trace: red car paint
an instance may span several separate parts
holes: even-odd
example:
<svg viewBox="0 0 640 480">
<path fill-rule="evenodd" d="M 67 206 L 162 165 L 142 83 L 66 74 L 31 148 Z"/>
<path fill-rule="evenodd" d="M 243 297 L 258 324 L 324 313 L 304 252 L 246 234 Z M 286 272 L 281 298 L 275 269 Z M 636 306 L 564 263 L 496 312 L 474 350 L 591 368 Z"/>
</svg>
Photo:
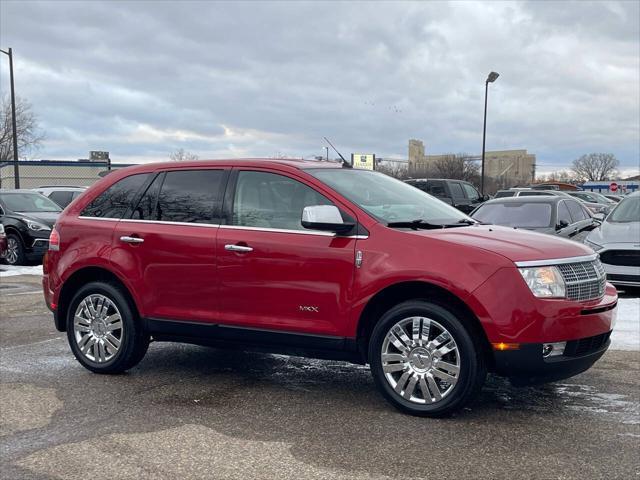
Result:
<svg viewBox="0 0 640 480">
<path fill-rule="evenodd" d="M 103 269 L 115 275 L 128 290 L 141 317 L 227 325 L 357 340 L 365 309 L 375 295 L 392 286 L 415 282 L 437 286 L 459 299 L 478 319 L 489 343 L 538 343 L 574 340 L 611 332 L 617 297 L 615 288 L 608 283 L 603 297 L 587 302 L 534 297 L 513 262 L 577 257 L 594 254 L 589 248 L 575 242 L 509 228 L 479 225 L 437 230 L 405 230 L 389 228 L 307 172 L 308 162 L 261 160 L 147 164 L 117 171 L 103 178 L 67 207 L 55 225 L 61 239 L 60 250 L 47 254 L 43 286 L 48 306 L 59 306 L 62 287 L 73 274 L 88 267 Z M 180 170 L 209 168 L 274 172 L 296 179 L 324 195 L 351 216 L 368 231 L 368 235 L 343 237 L 319 232 L 284 232 L 238 227 L 171 224 L 80 218 L 81 211 L 98 195 L 120 179 L 136 173 Z M 252 246 L 251 255 L 225 250 L 227 244 Z M 120 243 L 120 236 L 135 236 L 145 239 L 144 245 Z M 358 250 L 364 257 L 360 269 L 354 264 Z M 314 162 L 314 168 L 332 168 L 336 166 Z M 317 311 L 304 310 L 308 305 Z"/>
</svg>

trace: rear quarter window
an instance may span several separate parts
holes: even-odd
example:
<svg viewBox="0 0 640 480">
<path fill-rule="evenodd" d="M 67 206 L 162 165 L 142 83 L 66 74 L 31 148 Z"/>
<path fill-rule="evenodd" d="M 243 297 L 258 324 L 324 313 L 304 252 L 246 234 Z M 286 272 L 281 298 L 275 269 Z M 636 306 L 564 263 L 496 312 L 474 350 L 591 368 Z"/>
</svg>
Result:
<svg viewBox="0 0 640 480">
<path fill-rule="evenodd" d="M 118 181 L 89 203 L 82 212 L 80 216 L 98 218 L 110 218 L 121 219 L 127 210 L 132 207 L 132 204 L 136 197 L 138 192 L 148 179 L 150 174 L 137 174 L 126 177 Z"/>
</svg>

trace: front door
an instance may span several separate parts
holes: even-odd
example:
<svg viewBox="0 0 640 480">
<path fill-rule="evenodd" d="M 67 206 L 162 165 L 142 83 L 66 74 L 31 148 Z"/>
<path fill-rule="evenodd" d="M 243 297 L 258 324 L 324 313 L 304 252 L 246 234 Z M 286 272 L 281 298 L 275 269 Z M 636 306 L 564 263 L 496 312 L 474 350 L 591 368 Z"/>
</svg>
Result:
<svg viewBox="0 0 640 480">
<path fill-rule="evenodd" d="M 221 169 L 201 169 L 197 170 L 177 170 L 159 174 L 144 194 L 130 215 L 118 222 L 113 240 L 114 244 L 111 260 L 132 283 L 145 316 L 153 319 L 186 320 L 212 322 L 217 320 L 216 237 L 219 225 L 219 214 L 222 191 L 224 187 L 226 172 Z"/>
<path fill-rule="evenodd" d="M 220 286 L 220 322 L 238 326 L 293 332 L 341 336 L 345 334 L 355 263 L 355 238 L 340 237 L 330 233 L 304 229 L 301 224 L 302 209 L 306 206 L 333 204 L 330 200 L 300 179 L 285 175 L 256 170 L 238 170 L 234 186 L 230 185 L 225 202 L 226 225 L 220 227 L 217 243 L 218 275 Z M 342 207 L 343 216 L 351 216 Z"/>
</svg>

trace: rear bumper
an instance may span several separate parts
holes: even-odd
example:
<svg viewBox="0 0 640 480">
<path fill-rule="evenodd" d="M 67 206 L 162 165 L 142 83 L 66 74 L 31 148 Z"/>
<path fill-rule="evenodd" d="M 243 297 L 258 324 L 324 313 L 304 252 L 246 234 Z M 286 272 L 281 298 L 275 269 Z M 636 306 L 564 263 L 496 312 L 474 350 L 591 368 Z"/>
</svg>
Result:
<svg viewBox="0 0 640 480">
<path fill-rule="evenodd" d="M 495 373 L 509 378 L 514 385 L 523 386 L 551 382 L 568 378 L 583 372 L 590 368 L 606 351 L 610 344 L 610 332 L 597 336 L 568 342 L 564 355 L 553 357 L 544 358 L 542 354 L 542 344 L 522 344 L 518 350 L 510 351 L 495 351 Z"/>
</svg>

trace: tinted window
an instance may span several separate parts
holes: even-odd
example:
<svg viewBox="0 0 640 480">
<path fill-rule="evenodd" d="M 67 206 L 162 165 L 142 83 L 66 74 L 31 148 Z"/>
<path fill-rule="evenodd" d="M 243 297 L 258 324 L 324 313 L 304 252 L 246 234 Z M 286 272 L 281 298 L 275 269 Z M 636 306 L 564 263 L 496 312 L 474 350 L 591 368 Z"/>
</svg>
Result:
<svg viewBox="0 0 640 480">
<path fill-rule="evenodd" d="M 466 193 L 469 200 L 473 201 L 477 201 L 480 197 L 480 196 L 476 189 L 472 186 L 468 184 L 462 184 L 462 185 Z"/>
<path fill-rule="evenodd" d="M 434 181 L 432 182 L 428 182 L 427 187 L 427 192 L 434 196 L 442 197 L 446 197 L 447 195 L 444 184 L 444 182 L 438 181 Z"/>
<path fill-rule="evenodd" d="M 71 201 L 71 192 L 67 191 L 53 191 L 48 197 L 55 202 L 63 208 L 67 206 Z"/>
<path fill-rule="evenodd" d="M 297 230 L 305 230 L 301 224 L 302 210 L 307 206 L 332 204 L 328 199 L 311 188 L 293 179 L 280 175 L 269 173 L 249 171 L 240 171 L 238 177 L 234 199 L 232 224 L 245 226 Z"/>
<path fill-rule="evenodd" d="M 462 188 L 462 187 L 459 183 L 455 182 L 451 182 L 450 184 L 449 182 L 449 188 L 451 192 L 452 197 L 458 199 L 462 199 L 464 198 L 464 194 Z"/>
<path fill-rule="evenodd" d="M 539 228 L 551 226 L 551 221 L 552 205 L 547 203 L 484 203 L 472 216 L 481 222 L 507 226 L 529 228 Z"/>
<path fill-rule="evenodd" d="M 576 201 L 572 200 L 567 200 L 566 203 L 569 210 L 574 223 L 588 218 L 587 214 L 584 210 L 582 206 Z"/>
<path fill-rule="evenodd" d="M 214 220 L 214 210 L 217 210 L 217 204 L 224 172 L 223 170 L 190 170 L 166 172 L 158 197 L 155 218 L 162 221 L 193 223 L 218 223 L 217 212 Z"/>
<path fill-rule="evenodd" d="M 494 198 L 512 197 L 515 195 L 515 191 L 498 191 L 495 196 Z"/>
<path fill-rule="evenodd" d="M 164 179 L 164 174 L 159 174 L 148 188 L 133 211 L 131 217 L 132 219 L 147 220 L 159 220 L 157 205 L 159 191 Z"/>
<path fill-rule="evenodd" d="M 565 203 L 565 201 L 562 201 L 558 203 L 558 217 L 557 222 L 559 225 L 561 221 L 565 221 L 568 224 L 574 223 L 570 215 L 570 213 Z"/>
<path fill-rule="evenodd" d="M 538 191 L 521 191 L 519 194 L 519 196 L 548 196 L 552 194 L 550 194 L 546 192 Z"/>
<path fill-rule="evenodd" d="M 88 204 L 80 216 L 106 218 L 113 218 L 120 219 L 131 206 L 139 189 L 143 186 L 149 175 L 150 174 L 136 174 L 122 179 L 114 184 Z"/>
</svg>

